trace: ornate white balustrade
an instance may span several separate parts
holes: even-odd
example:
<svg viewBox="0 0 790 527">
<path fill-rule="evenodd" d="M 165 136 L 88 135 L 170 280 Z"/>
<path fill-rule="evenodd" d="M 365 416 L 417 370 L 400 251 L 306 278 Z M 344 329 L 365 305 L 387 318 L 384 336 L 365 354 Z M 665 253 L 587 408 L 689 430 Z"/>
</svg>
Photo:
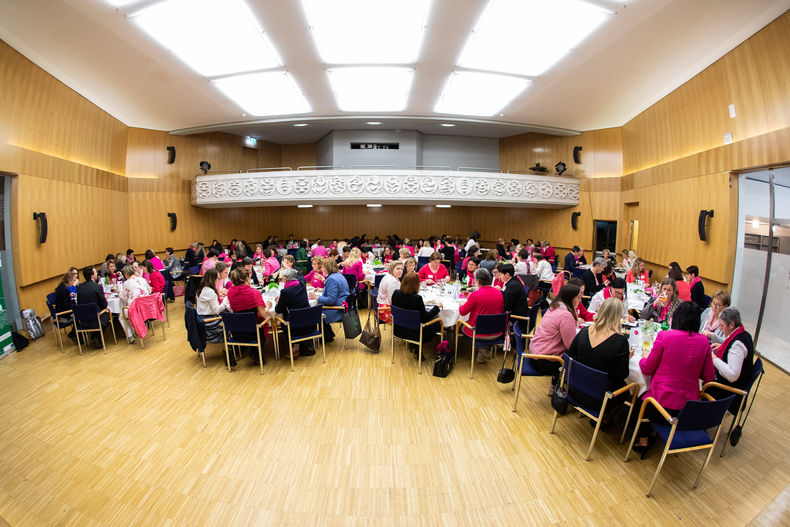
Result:
<svg viewBox="0 0 790 527">
<path fill-rule="evenodd" d="M 198 176 L 192 187 L 192 204 L 201 207 L 280 206 L 303 204 L 368 204 L 372 203 L 418 205 L 448 204 L 453 205 L 559 208 L 579 205 L 579 183 L 575 179 L 550 176 L 440 170 L 390 170 L 312 170 L 215 174 Z"/>
</svg>

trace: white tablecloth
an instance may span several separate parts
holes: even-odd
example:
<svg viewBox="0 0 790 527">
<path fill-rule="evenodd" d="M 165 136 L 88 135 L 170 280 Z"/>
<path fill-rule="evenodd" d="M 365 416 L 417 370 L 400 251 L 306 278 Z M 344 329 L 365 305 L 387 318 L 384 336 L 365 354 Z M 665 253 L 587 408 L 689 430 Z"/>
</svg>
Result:
<svg viewBox="0 0 790 527">
<path fill-rule="evenodd" d="M 442 306 L 438 315 L 445 326 L 453 326 L 460 320 L 468 321 L 468 315 L 462 317 L 459 313 L 459 308 L 465 301 L 465 299 L 454 299 L 454 295 L 448 291 L 448 287 L 443 290 L 431 287 L 420 291 L 420 293 L 426 305 L 426 309 L 430 310 L 432 306 L 440 303 Z"/>
<path fill-rule="evenodd" d="M 627 283 L 627 309 L 634 309 L 641 312 L 645 305 L 650 300 L 650 296 L 644 291 L 644 287 L 633 283 Z"/>
<path fill-rule="evenodd" d="M 114 294 L 105 298 L 107 299 L 108 307 L 111 313 L 116 314 L 120 314 L 122 310 L 122 306 L 121 301 L 118 295 Z"/>
</svg>

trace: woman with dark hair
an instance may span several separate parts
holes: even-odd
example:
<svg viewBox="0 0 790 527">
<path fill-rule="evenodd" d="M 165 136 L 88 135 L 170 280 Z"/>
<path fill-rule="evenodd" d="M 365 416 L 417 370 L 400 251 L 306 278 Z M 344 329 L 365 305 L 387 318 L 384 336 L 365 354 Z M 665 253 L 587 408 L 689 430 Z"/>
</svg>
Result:
<svg viewBox="0 0 790 527">
<path fill-rule="evenodd" d="M 309 259 L 307 247 L 307 242 L 304 240 L 300 240 L 299 243 L 299 248 L 298 248 L 295 256 L 296 262 L 296 268 L 304 274 L 308 271 Z"/>
<path fill-rule="evenodd" d="M 651 299 L 646 305 L 640 315 L 641 319 L 659 322 L 666 322 L 669 324 L 675 311 L 681 302 L 679 298 L 675 280 L 671 278 L 665 278 L 661 284 L 660 289 L 656 297 Z"/>
<path fill-rule="evenodd" d="M 697 332 L 700 326 L 700 311 L 693 302 L 683 302 L 675 309 L 672 318 L 671 330 L 659 332 L 651 350 L 643 353 L 639 365 L 643 375 L 652 376 L 649 387 L 642 398 L 653 397 L 671 416 L 676 416 L 689 400 L 699 400 L 699 379 L 705 383 L 714 380 L 715 370 L 710 351 L 710 345 L 707 338 Z M 643 434 L 633 448 L 644 456 L 648 447 L 648 438 Z M 645 417 L 658 421 L 664 421 L 663 417 L 651 406 L 645 413 Z"/>
<path fill-rule="evenodd" d="M 161 271 L 163 268 L 164 270 L 164 265 L 160 258 L 150 249 L 145 251 L 145 259 L 150 260 L 155 270 Z"/>
<path fill-rule="evenodd" d="M 400 289 L 395 290 L 392 294 L 391 305 L 400 308 L 419 312 L 420 316 L 421 322 L 425 323 L 433 319 L 438 315 L 440 308 L 438 305 L 434 305 L 430 311 L 426 310 L 422 296 L 419 295 L 419 275 L 415 272 L 411 272 L 405 274 L 401 280 Z M 392 328 L 395 336 L 415 341 L 418 341 L 420 336 L 418 330 L 412 330 L 396 325 Z M 439 325 L 434 324 L 424 328 L 422 335 L 422 343 L 430 342 L 436 333 Z M 408 348 L 416 354 L 418 347 L 410 343 Z"/>
<path fill-rule="evenodd" d="M 236 312 L 255 312 L 258 323 L 262 323 L 266 318 L 266 310 L 267 306 L 260 292 L 250 286 L 250 273 L 245 267 L 241 266 L 231 271 L 230 275 L 230 279 L 233 285 L 228 291 L 227 298 L 231 311 Z M 268 335 L 268 326 L 264 326 L 258 330 L 261 335 L 261 346 Z M 250 354 L 253 364 L 258 365 L 258 353 L 250 346 Z M 248 339 L 253 342 L 255 341 L 255 333 L 245 335 L 241 335 L 241 339 Z"/>
<path fill-rule="evenodd" d="M 197 313 L 202 319 L 215 317 L 223 311 L 230 311 L 230 305 L 227 297 L 220 303 L 216 284 L 218 280 L 219 274 L 216 269 L 209 269 L 202 277 L 198 288 L 196 306 Z M 206 335 L 207 339 L 212 342 L 221 342 L 223 339 L 222 332 L 222 328 L 219 320 L 205 323 Z"/>
<path fill-rule="evenodd" d="M 143 261 L 142 265 L 146 270 L 149 276 L 147 280 L 153 293 L 161 294 L 165 292 L 166 283 L 164 278 L 160 272 L 154 266 L 151 260 L 147 259 Z"/>
<path fill-rule="evenodd" d="M 305 285 L 299 281 L 299 274 L 295 269 L 285 268 L 280 271 L 279 276 L 284 285 L 279 297 L 276 300 L 275 311 L 283 316 L 283 319 L 287 321 L 289 311 L 293 309 L 304 309 L 310 307 L 307 293 Z M 293 345 L 292 350 L 293 358 L 296 359 L 301 355 L 308 356 L 316 354 L 309 341 L 304 341 Z M 292 337 L 297 337 L 311 333 L 315 330 L 315 326 L 312 327 L 292 328 L 291 333 Z"/>
<path fill-rule="evenodd" d="M 682 272 L 679 267 L 673 267 L 669 269 L 668 277 L 674 280 L 676 285 L 677 295 L 680 301 L 691 301 L 691 297 L 689 284 L 684 281 Z"/>
<path fill-rule="evenodd" d="M 560 356 L 567 351 L 576 335 L 577 320 L 576 309 L 581 300 L 581 290 L 579 286 L 570 283 L 563 286 L 559 293 L 554 299 L 536 329 L 530 344 L 530 353 L 542 355 L 549 355 Z M 543 375 L 553 375 L 552 384 L 549 394 L 553 393 L 554 386 L 557 382 L 557 376 L 559 369 L 559 362 L 551 361 L 530 359 L 533 367 Z"/>
<path fill-rule="evenodd" d="M 698 266 L 692 265 L 686 268 L 686 277 L 688 280 L 690 292 L 690 300 L 696 303 L 700 309 L 706 309 L 706 303 L 704 285 L 700 276 L 699 275 L 700 272 Z"/>
<path fill-rule="evenodd" d="M 211 248 L 208 252 L 208 256 L 202 263 L 201 267 L 200 274 L 204 274 L 209 269 L 213 268 L 219 260 L 219 253 L 215 248 Z"/>
</svg>

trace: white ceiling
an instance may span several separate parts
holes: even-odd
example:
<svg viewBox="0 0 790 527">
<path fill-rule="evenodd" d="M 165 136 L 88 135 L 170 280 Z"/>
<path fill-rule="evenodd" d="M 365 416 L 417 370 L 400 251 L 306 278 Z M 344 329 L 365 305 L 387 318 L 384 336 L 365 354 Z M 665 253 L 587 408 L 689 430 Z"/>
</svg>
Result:
<svg viewBox="0 0 790 527">
<path fill-rule="evenodd" d="M 219 92 L 211 84 L 149 38 L 130 19 L 101 0 L 0 0 L 0 38 L 64 83 L 129 126 L 185 133 L 221 130 L 283 144 L 313 142 L 332 129 L 360 129 L 369 120 L 383 121 L 380 128 L 415 129 L 428 133 L 499 137 L 530 131 L 563 134 L 623 125 L 790 8 L 790 0 L 589 0 L 617 14 L 555 66 L 541 76 L 499 116 L 487 119 L 450 118 L 432 113 L 437 97 L 487 1 L 483 0 L 434 0 L 407 108 L 398 114 L 359 115 L 339 112 L 298 0 L 246 0 L 313 107 L 312 114 L 268 120 L 242 116 L 243 111 Z M 195 29 L 212 38 L 210 26 Z M 452 129 L 438 126 L 446 122 L 457 123 Z M 531 21 L 524 20 L 524 31 L 529 33 Z M 297 122 L 310 124 L 304 128 L 292 127 Z"/>
</svg>

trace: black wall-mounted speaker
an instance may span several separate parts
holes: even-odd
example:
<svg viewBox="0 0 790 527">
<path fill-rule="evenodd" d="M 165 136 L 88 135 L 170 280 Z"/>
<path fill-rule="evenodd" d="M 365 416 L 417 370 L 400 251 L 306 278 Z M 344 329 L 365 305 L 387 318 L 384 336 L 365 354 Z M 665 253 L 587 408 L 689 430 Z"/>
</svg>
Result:
<svg viewBox="0 0 790 527">
<path fill-rule="evenodd" d="M 714 217 L 714 210 L 701 210 L 699 214 L 698 221 L 698 233 L 700 241 L 707 241 L 706 228 L 707 217 Z"/>
<path fill-rule="evenodd" d="M 575 164 L 581 164 L 581 156 L 582 146 L 575 146 L 573 150 L 573 160 Z"/>
<path fill-rule="evenodd" d="M 176 150 L 174 146 L 167 146 L 166 148 L 168 152 L 168 158 L 167 163 L 172 165 L 175 161 L 176 155 Z"/>
<path fill-rule="evenodd" d="M 48 228 L 46 213 L 42 212 L 38 213 L 34 212 L 33 215 L 33 220 L 38 220 L 39 224 L 40 231 L 39 242 L 41 244 L 45 243 L 47 238 Z"/>
<path fill-rule="evenodd" d="M 578 219 L 581 214 L 580 212 L 573 212 L 572 214 L 571 221 L 571 225 L 573 230 L 577 230 L 578 226 Z"/>
<path fill-rule="evenodd" d="M 167 214 L 170 220 L 170 230 L 172 231 L 176 230 L 177 224 L 177 217 L 176 213 L 171 212 L 167 213 Z"/>
</svg>

